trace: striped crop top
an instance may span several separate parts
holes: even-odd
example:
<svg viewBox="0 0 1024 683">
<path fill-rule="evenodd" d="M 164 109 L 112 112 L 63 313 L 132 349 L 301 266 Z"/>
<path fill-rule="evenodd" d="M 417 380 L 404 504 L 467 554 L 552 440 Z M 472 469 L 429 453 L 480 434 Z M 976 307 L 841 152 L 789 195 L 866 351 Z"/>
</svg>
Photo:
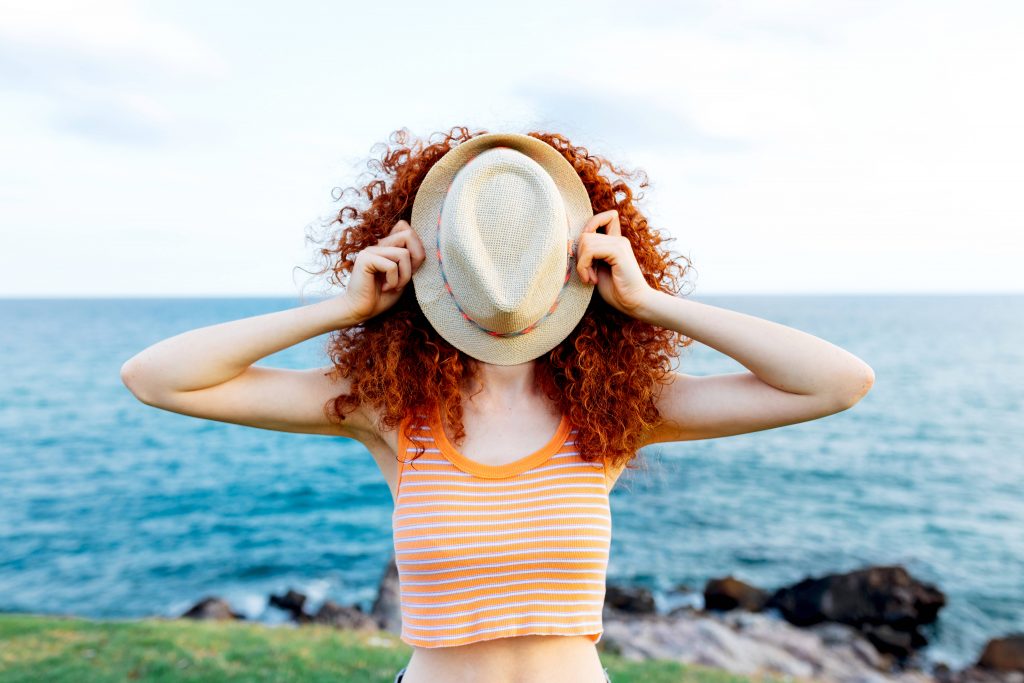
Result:
<svg viewBox="0 0 1024 683">
<path fill-rule="evenodd" d="M 464 457 L 448 442 L 436 408 L 430 419 L 417 419 L 412 439 L 423 442 L 426 451 L 413 461 L 416 448 L 403 433 L 408 416 L 400 425 L 398 491 L 392 522 L 400 591 L 403 642 L 420 647 L 449 647 L 492 639 L 533 634 L 585 636 L 596 643 L 603 633 L 602 614 L 611 530 L 607 483 L 604 464 L 585 462 L 574 448 L 575 429 L 564 414 L 555 435 L 541 449 L 505 465 L 487 465 Z"/>
</svg>

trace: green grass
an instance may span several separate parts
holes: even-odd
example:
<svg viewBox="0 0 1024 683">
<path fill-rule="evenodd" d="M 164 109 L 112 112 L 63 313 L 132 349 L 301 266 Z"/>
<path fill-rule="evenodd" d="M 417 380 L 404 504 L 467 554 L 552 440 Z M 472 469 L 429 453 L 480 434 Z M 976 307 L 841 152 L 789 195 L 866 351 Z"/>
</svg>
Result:
<svg viewBox="0 0 1024 683">
<path fill-rule="evenodd" d="M 151 619 L 124 621 L 98 621 L 76 618 L 22 614 L 0 614 L 0 680 L 5 683 L 68 682 L 80 683 L 138 681 L 156 682 L 201 681 L 205 683 L 240 682 L 271 682 L 338 683 L 343 681 L 392 683 L 396 671 L 406 664 L 412 650 L 391 634 L 336 630 L 326 626 L 272 627 L 254 623 Z M 710 668 L 667 662 L 632 662 L 606 653 L 601 656 L 615 683 L 747 683 L 750 679 Z"/>
</svg>

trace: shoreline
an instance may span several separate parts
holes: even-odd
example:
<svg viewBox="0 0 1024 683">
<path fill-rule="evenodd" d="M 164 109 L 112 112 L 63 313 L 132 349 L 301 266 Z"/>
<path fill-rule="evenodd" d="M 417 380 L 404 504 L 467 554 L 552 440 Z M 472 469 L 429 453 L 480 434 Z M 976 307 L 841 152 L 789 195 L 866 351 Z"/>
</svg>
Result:
<svg viewBox="0 0 1024 683">
<path fill-rule="evenodd" d="M 947 597 L 936 586 L 917 580 L 900 565 L 880 565 L 804 579 L 769 591 L 727 576 L 708 581 L 702 592 L 677 590 L 681 604 L 670 608 L 650 590 L 639 586 L 608 583 L 604 611 L 604 633 L 598 645 L 599 651 L 634 662 L 661 661 L 710 666 L 739 676 L 767 675 L 845 683 L 1024 683 L 1024 633 L 991 638 L 974 661 L 957 669 L 928 655 L 926 632 L 937 626 Z M 259 618 L 248 618 L 219 596 L 206 595 L 176 616 L 158 615 L 105 621 L 185 620 L 249 622 L 271 627 L 329 626 L 333 629 L 396 636 L 401 629 L 397 571 L 392 558 L 382 574 L 375 599 L 369 609 L 357 604 L 343 605 L 327 599 L 316 601 L 295 590 L 269 595 Z"/>
</svg>

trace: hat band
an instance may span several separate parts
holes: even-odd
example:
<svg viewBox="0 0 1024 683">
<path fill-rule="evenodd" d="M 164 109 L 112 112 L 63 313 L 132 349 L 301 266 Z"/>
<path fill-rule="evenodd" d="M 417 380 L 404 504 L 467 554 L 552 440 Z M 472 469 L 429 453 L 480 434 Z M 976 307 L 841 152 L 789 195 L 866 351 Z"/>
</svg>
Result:
<svg viewBox="0 0 1024 683">
<path fill-rule="evenodd" d="M 468 315 L 458 301 L 446 276 L 441 255 L 440 238 L 444 201 L 442 201 L 438 217 L 436 236 L 436 251 L 440 273 L 445 287 L 458 311 L 468 321 L 491 336 L 500 337 L 511 337 L 523 335 L 535 329 L 549 316 L 556 310 L 562 294 L 570 279 L 573 259 L 572 240 L 567 238 L 567 250 L 568 262 L 564 281 L 549 310 L 537 320 L 529 325 L 519 330 L 511 332 L 500 332 L 489 329 Z M 454 175 L 445 192 L 445 199 L 454 182 Z M 467 164 L 481 152 L 476 152 L 469 157 L 463 165 Z M 505 146 L 493 146 L 492 148 L 509 148 Z"/>
</svg>

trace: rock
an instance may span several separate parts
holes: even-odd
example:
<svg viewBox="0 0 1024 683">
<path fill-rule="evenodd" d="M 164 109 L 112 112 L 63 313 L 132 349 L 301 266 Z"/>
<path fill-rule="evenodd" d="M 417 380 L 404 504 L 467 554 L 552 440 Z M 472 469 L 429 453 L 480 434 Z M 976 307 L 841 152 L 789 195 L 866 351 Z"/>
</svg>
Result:
<svg viewBox="0 0 1024 683">
<path fill-rule="evenodd" d="M 290 613 L 296 621 L 301 622 L 308 620 L 308 615 L 305 614 L 304 607 L 307 599 L 306 595 L 290 589 L 283 596 L 271 595 L 269 598 L 269 603 L 274 606 Z"/>
<path fill-rule="evenodd" d="M 1008 636 L 990 639 L 985 646 L 977 662 L 977 667 L 999 671 L 1024 671 L 1024 633 L 1015 633 Z"/>
<path fill-rule="evenodd" d="M 812 628 L 797 627 L 773 615 L 739 610 L 728 612 L 700 612 L 692 610 L 677 610 L 673 615 L 610 613 L 605 617 L 605 631 L 601 641 L 606 651 L 618 652 L 628 659 L 660 658 L 720 668 L 739 675 L 804 678 L 837 683 L 935 683 L 927 674 L 915 671 L 891 672 L 888 658 L 879 654 L 856 628 L 841 624 L 825 624 Z"/>
<path fill-rule="evenodd" d="M 927 644 L 927 640 L 914 626 L 906 630 L 900 630 L 887 624 L 860 624 L 860 629 L 879 652 L 891 654 L 901 658 L 908 657 L 916 650 Z"/>
<path fill-rule="evenodd" d="M 329 625 L 339 628 L 377 630 L 377 622 L 372 616 L 364 612 L 357 606 L 343 606 L 327 599 L 312 617 L 312 622 Z"/>
<path fill-rule="evenodd" d="M 643 587 L 629 586 L 619 586 L 611 584 L 606 586 L 605 606 L 620 612 L 624 612 L 632 614 L 653 614 L 655 610 L 655 603 L 651 591 Z"/>
<path fill-rule="evenodd" d="M 735 578 L 730 575 L 724 578 L 709 580 L 704 589 L 704 597 L 705 609 L 726 611 L 738 608 L 754 612 L 760 611 L 768 600 L 769 594 L 765 591 Z"/>
<path fill-rule="evenodd" d="M 181 615 L 181 618 L 185 618 L 201 620 L 221 620 L 244 619 L 244 616 L 233 611 L 228 602 L 221 598 L 214 596 L 206 596 Z"/>
<path fill-rule="evenodd" d="M 840 574 L 832 574 L 819 578 L 807 578 L 791 586 L 780 588 L 766 601 L 765 608 L 777 608 L 785 619 L 798 626 L 807 626 L 827 621 L 839 622 L 861 628 L 878 650 L 903 658 L 928 642 L 917 627 L 934 621 L 945 602 L 945 595 L 935 586 L 913 579 L 902 566 L 875 566 Z"/>
<path fill-rule="evenodd" d="M 399 590 L 399 576 L 394 557 L 392 555 L 379 584 L 378 593 L 370 612 L 381 628 L 392 633 L 400 633 L 402 621 Z"/>
<path fill-rule="evenodd" d="M 935 672 L 936 680 L 940 683 L 1024 683 L 1024 671 L 1014 671 L 998 670 L 981 667 L 974 665 L 955 672 L 946 667 L 941 670 L 937 668 Z"/>
</svg>

